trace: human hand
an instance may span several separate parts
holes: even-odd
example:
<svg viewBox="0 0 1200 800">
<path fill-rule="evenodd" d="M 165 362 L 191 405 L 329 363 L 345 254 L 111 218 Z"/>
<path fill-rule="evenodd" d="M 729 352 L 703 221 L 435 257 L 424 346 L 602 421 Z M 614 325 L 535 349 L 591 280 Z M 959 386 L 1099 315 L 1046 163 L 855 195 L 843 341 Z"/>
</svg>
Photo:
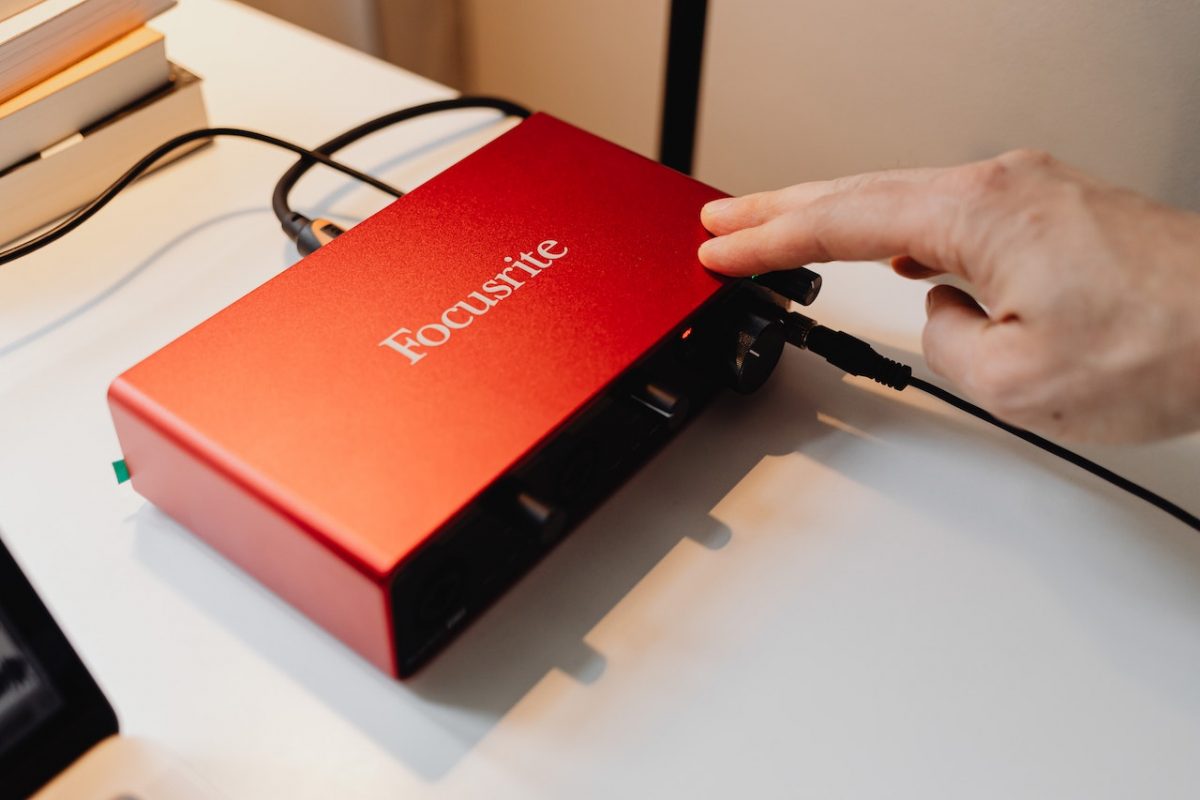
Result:
<svg viewBox="0 0 1200 800">
<path fill-rule="evenodd" d="M 1163 206 L 1131 191 L 1107 185 L 1038 152 L 1023 150 L 959 167 L 880 172 L 710 202 L 702 211 L 702 223 L 716 235 L 699 249 L 701 263 L 729 275 L 748 275 L 835 260 L 866 260 L 891 257 L 895 272 L 914 279 L 946 272 L 967 279 L 975 297 L 949 285 L 934 286 L 928 295 L 923 347 L 929 368 L 959 385 L 971 397 L 1003 420 L 1063 440 L 1110 442 L 1149 440 L 1200 429 L 1200 215 Z"/>
</svg>

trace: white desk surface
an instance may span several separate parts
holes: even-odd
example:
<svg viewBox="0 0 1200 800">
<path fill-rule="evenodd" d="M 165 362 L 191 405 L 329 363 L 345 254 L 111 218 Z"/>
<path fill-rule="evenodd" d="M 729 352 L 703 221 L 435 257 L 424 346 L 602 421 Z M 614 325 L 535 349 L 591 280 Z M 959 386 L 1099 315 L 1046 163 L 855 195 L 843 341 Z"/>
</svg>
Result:
<svg viewBox="0 0 1200 800">
<path fill-rule="evenodd" d="M 254 143 L 226 140 L 136 185 L 90 225 L 31 259 L 0 269 L 0 529 L 116 706 L 126 732 L 164 744 L 229 798 L 566 797 L 1196 797 L 1200 792 L 1200 537 L 1159 513 L 1005 436 L 909 393 L 879 393 L 800 353 L 788 353 L 769 387 L 753 398 L 722 399 L 411 684 L 393 683 L 113 479 L 109 463 L 120 456 L 103 396 L 113 376 L 296 260 L 268 208 L 269 191 L 292 158 Z M 173 58 L 204 75 L 212 122 L 253 127 L 311 144 L 375 113 L 448 94 L 437 85 L 225 1 L 188 0 L 160 20 Z M 902 282 L 877 265 L 830 265 L 814 315 L 916 357 L 924 286 Z M 478 142 L 482 115 L 429 121 L 383 134 L 345 154 L 347 159 L 409 187 Z M 1200 508 L 1200 437 L 1147 448 L 1093 451 L 1103 462 L 1195 509 Z M 381 206 L 385 198 L 335 176 L 314 174 L 296 195 L 303 206 L 354 220 Z M 430 143 L 469 128 L 476 133 L 440 149 Z"/>
</svg>

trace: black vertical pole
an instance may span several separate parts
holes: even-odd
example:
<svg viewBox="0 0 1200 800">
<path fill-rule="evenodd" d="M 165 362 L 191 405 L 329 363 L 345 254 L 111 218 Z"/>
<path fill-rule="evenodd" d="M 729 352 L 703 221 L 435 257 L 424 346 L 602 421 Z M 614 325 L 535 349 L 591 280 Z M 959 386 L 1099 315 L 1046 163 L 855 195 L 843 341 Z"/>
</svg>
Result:
<svg viewBox="0 0 1200 800">
<path fill-rule="evenodd" d="M 698 112 L 705 29 L 708 0 L 671 0 L 660 137 L 660 161 L 665 165 L 688 174 L 692 172 Z"/>
</svg>

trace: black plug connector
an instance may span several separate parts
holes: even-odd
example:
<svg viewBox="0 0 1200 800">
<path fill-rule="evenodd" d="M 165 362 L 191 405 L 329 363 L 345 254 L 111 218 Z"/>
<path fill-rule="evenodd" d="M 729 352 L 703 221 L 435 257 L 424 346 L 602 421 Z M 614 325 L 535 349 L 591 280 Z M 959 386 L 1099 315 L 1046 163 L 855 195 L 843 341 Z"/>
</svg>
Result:
<svg viewBox="0 0 1200 800">
<path fill-rule="evenodd" d="M 296 241 L 298 251 L 303 255 L 307 256 L 346 231 L 331 220 L 320 218 L 312 220 L 301 232 Z"/>
<path fill-rule="evenodd" d="M 285 234 L 295 243 L 300 254 L 307 256 L 329 242 L 346 231 L 332 221 L 323 218 L 311 219 L 297 212 L 290 212 L 281 222 L 281 226 Z"/>
<path fill-rule="evenodd" d="M 907 365 L 887 358 L 876 351 L 867 343 L 848 334 L 819 325 L 815 321 L 796 312 L 788 312 L 784 320 L 785 337 L 790 344 L 820 355 L 833 365 L 852 375 L 868 377 L 876 382 L 897 390 L 902 390 L 908 386 L 912 377 L 912 369 Z"/>
</svg>

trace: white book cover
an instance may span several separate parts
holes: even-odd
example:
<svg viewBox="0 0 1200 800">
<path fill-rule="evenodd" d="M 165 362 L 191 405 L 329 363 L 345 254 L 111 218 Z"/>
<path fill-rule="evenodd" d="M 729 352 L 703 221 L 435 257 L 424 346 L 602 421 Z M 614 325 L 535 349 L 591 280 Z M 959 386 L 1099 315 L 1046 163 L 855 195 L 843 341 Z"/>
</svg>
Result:
<svg viewBox="0 0 1200 800">
<path fill-rule="evenodd" d="M 170 86 L 37 157 L 0 172 L 0 243 L 11 241 L 42 227 L 94 198 L 143 156 L 165 141 L 181 133 L 206 126 L 207 118 L 199 78 L 175 66 Z M 188 152 L 190 148 L 182 148 L 158 163 L 164 164 Z M 192 143 L 191 149 L 202 146 L 204 141 Z"/>
<path fill-rule="evenodd" d="M 170 73 L 162 34 L 147 27 L 141 27 L 19 94 L 0 104 L 0 169 L 38 153 L 161 88 L 169 82 Z"/>
<path fill-rule="evenodd" d="M 145 23 L 149 19 L 174 5 L 175 0 L 44 0 L 0 22 L 0 101 L 7 100 Z"/>
</svg>

